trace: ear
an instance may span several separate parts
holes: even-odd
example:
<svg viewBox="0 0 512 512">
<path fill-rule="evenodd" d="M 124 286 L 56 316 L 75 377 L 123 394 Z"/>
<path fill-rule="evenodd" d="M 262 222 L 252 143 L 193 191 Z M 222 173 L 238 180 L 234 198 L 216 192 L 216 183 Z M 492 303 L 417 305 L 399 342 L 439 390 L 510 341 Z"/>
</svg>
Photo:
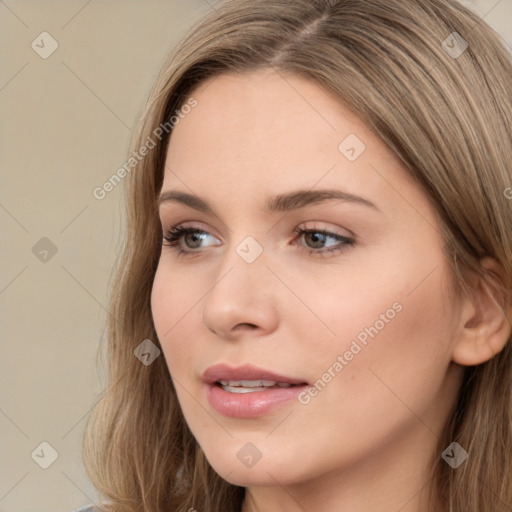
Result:
<svg viewBox="0 0 512 512">
<path fill-rule="evenodd" d="M 472 297 L 464 299 L 461 308 L 461 314 L 460 318 L 461 326 L 458 332 L 458 338 L 452 354 L 453 361 L 461 365 L 474 366 L 488 361 L 502 350 L 509 339 L 512 329 L 510 323 L 511 311 L 505 295 L 497 283 L 503 283 L 503 269 L 495 259 L 487 257 L 481 260 L 481 265 L 485 270 L 485 277 L 474 277 L 472 284 Z"/>
</svg>

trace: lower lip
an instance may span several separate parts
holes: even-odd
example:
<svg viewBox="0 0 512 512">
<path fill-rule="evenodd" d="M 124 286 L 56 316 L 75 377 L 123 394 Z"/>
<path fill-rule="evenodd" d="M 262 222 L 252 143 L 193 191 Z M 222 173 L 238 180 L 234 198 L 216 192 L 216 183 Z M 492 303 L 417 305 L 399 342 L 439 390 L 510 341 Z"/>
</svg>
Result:
<svg viewBox="0 0 512 512">
<path fill-rule="evenodd" d="M 210 404 L 216 411 L 226 416 L 240 418 L 251 418 L 258 417 L 275 409 L 279 406 L 296 398 L 299 393 L 304 390 L 309 386 L 305 385 L 296 386 L 285 388 L 274 388 L 264 391 L 260 391 L 241 393 L 233 393 L 223 390 L 220 386 L 212 384 L 207 384 L 207 397 Z"/>
</svg>

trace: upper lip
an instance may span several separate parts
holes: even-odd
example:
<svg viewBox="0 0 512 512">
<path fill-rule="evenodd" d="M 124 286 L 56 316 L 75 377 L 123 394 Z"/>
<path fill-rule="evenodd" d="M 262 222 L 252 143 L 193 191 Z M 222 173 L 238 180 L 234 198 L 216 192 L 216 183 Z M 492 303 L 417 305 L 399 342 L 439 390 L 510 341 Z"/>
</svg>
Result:
<svg viewBox="0 0 512 512">
<path fill-rule="evenodd" d="M 217 364 L 208 368 L 203 374 L 203 381 L 209 384 L 213 384 L 220 380 L 234 381 L 247 380 L 263 380 L 274 381 L 277 383 L 304 384 L 308 384 L 305 380 L 283 376 L 266 369 L 260 368 L 247 364 L 236 367 L 232 367 L 226 364 Z"/>
</svg>

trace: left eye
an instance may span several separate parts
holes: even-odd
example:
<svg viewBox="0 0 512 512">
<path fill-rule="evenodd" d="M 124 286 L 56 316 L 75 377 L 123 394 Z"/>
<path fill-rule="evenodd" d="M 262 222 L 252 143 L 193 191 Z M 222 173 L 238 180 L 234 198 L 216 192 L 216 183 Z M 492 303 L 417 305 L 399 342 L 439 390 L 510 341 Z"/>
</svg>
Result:
<svg viewBox="0 0 512 512">
<path fill-rule="evenodd" d="M 353 240 L 344 236 L 329 232 L 324 230 L 312 229 L 307 230 L 301 229 L 296 229 L 295 232 L 300 236 L 304 235 L 304 240 L 308 240 L 314 244 L 324 244 L 328 238 L 334 239 L 337 243 L 331 245 L 326 247 L 307 247 L 311 249 L 310 254 L 316 252 L 321 254 L 346 250 L 348 246 L 353 245 Z"/>
<path fill-rule="evenodd" d="M 201 248 L 200 243 L 205 237 L 210 236 L 208 232 L 196 228 L 184 227 L 174 227 L 168 231 L 164 239 L 168 244 L 163 244 L 170 247 L 180 255 L 198 253 L 199 251 L 190 249 L 197 249 Z M 310 239 L 311 243 L 316 244 L 324 244 L 327 239 L 331 238 L 337 242 L 333 246 L 323 247 L 306 247 L 302 246 L 303 249 L 309 249 L 310 254 L 322 254 L 346 251 L 350 246 L 354 245 L 354 240 L 341 235 L 318 229 L 309 229 L 307 230 L 298 228 L 293 231 L 301 237 L 305 235 L 305 240 Z M 183 249 L 181 243 L 182 239 L 187 241 L 187 237 L 192 247 L 186 243 L 186 249 Z"/>
</svg>

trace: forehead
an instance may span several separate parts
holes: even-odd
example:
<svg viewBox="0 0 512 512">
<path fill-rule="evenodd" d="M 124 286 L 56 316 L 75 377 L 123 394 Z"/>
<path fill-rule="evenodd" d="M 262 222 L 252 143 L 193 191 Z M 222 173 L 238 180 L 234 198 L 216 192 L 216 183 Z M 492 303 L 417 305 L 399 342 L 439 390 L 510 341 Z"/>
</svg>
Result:
<svg viewBox="0 0 512 512">
<path fill-rule="evenodd" d="M 264 70 L 242 75 L 224 74 L 202 83 L 192 94 L 198 105 L 184 115 L 172 132 L 167 154 L 163 190 L 174 188 L 204 196 L 218 196 L 219 200 L 235 202 L 237 197 L 254 197 L 262 192 L 264 196 L 293 189 L 340 188 L 347 192 L 367 197 L 378 206 L 388 203 L 387 208 L 410 209 L 413 203 L 427 215 L 431 214 L 425 195 L 411 177 L 399 159 L 369 127 L 339 100 L 318 85 L 306 79 L 269 70 Z"/>
</svg>

